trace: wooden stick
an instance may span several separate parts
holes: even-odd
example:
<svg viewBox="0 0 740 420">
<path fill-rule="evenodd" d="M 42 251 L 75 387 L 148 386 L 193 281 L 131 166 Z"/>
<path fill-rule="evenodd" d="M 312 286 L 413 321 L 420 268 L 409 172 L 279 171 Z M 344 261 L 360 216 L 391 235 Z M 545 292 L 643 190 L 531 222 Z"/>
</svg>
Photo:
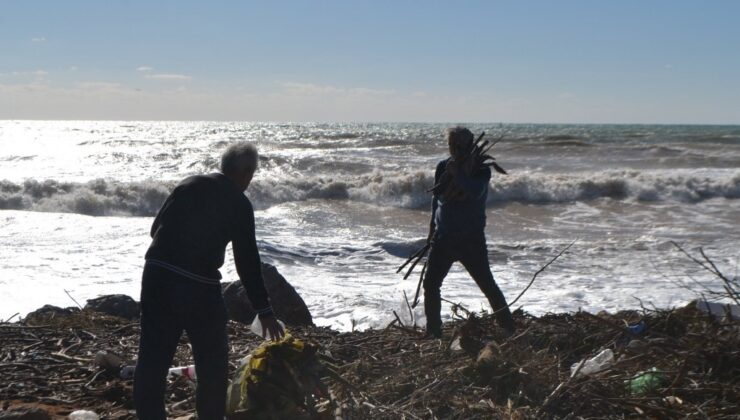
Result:
<svg viewBox="0 0 740 420">
<path fill-rule="evenodd" d="M 83 309 L 81 305 L 76 301 L 66 289 L 63 289 L 64 291 L 67 295 L 78 307 L 81 311 Z"/>
<path fill-rule="evenodd" d="M 431 247 L 428 245 L 424 247 L 424 252 L 420 254 L 411 266 L 403 278 L 404 280 L 408 278 L 419 261 L 425 257 L 426 253 L 426 251 Z"/>
<path fill-rule="evenodd" d="M 429 242 L 426 243 L 424 247 L 421 248 L 412 254 L 406 261 L 406 262 L 397 269 L 396 273 L 400 273 L 405 266 L 420 254 L 426 251 L 430 245 L 429 246 Z"/>
<path fill-rule="evenodd" d="M 570 248 L 573 246 L 578 239 L 576 239 L 562 250 L 553 258 L 547 263 L 538 270 L 533 276 L 529 283 L 516 298 L 505 306 L 493 312 L 494 315 L 499 312 L 510 307 L 518 301 L 523 295 L 533 284 L 537 276 L 545 270 L 549 266 L 554 262 Z"/>
<path fill-rule="evenodd" d="M 413 304 L 412 303 L 412 308 L 414 308 L 418 305 L 420 292 L 428 265 L 428 258 L 423 265 L 416 291 Z"/>
</svg>

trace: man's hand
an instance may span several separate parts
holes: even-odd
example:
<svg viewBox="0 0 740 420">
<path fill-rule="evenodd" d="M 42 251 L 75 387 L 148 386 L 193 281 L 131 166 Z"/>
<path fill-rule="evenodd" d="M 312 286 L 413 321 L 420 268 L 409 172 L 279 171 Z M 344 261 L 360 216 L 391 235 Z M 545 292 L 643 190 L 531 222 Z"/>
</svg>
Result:
<svg viewBox="0 0 740 420">
<path fill-rule="evenodd" d="M 260 322 L 262 326 L 262 336 L 265 337 L 269 336 L 273 341 L 278 340 L 284 336 L 284 331 L 282 327 L 278 322 L 274 315 L 275 314 L 268 314 L 266 315 L 259 315 Z"/>
</svg>

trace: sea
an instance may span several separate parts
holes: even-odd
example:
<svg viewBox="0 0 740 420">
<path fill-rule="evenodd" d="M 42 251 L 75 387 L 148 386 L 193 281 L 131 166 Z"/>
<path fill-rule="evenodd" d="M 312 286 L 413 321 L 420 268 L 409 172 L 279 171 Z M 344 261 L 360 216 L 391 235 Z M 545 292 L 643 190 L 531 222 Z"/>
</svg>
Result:
<svg viewBox="0 0 740 420">
<path fill-rule="evenodd" d="M 397 314 L 404 323 L 424 325 L 423 304 L 410 311 L 417 285 L 419 268 L 405 281 L 396 269 L 425 242 L 430 218 L 430 193 L 435 165 L 448 154 L 443 129 L 452 124 L 400 123 L 291 123 L 128 121 L 26 121 L 0 120 L 0 320 L 22 316 L 45 304 L 68 307 L 103 294 L 124 293 L 137 299 L 152 219 L 172 188 L 187 175 L 217 172 L 221 152 L 233 142 L 252 141 L 260 151 L 260 168 L 246 193 L 256 208 L 257 240 L 263 260 L 275 265 L 305 300 L 317 324 L 343 330 L 385 327 Z M 718 278 L 679 250 L 701 259 L 700 250 L 729 278 L 737 280 L 740 252 L 740 126 L 660 125 L 556 125 L 491 123 L 466 125 L 477 135 L 485 131 L 487 140 L 501 139 L 490 151 L 509 175 L 494 174 L 489 185 L 486 230 L 490 263 L 497 282 L 510 302 L 522 293 L 539 270 L 572 243 L 570 248 L 539 274 L 513 307 L 536 315 L 558 312 L 667 308 L 681 306 L 702 295 L 711 299 L 721 287 Z M 491 310 L 480 291 L 462 267 L 456 264 L 443 284 L 443 316 L 450 320 L 452 302 L 474 311 Z M 229 248 L 222 272 L 225 281 L 238 280 Z"/>
</svg>

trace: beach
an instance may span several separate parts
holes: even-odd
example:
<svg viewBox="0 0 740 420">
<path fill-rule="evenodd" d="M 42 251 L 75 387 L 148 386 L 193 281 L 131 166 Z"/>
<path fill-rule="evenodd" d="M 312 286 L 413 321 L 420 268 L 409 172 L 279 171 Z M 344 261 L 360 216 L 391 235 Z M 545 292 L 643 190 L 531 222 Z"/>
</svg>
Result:
<svg viewBox="0 0 740 420">
<path fill-rule="evenodd" d="M 122 294 L 138 300 L 141 272 L 153 216 L 176 183 L 187 175 L 217 171 L 218 157 L 227 144 L 244 140 L 254 142 L 261 152 L 260 169 L 246 194 L 256 207 L 257 241 L 263 261 L 274 265 L 304 300 L 317 326 L 288 328 L 317 353 L 313 366 L 324 393 L 312 394 L 294 414 L 312 418 L 445 418 L 556 418 L 574 414 L 602 418 L 621 418 L 627 415 L 732 417 L 737 401 L 737 321 L 720 312 L 710 317 L 690 301 L 703 296 L 724 304 L 732 301 L 719 277 L 693 260 L 704 254 L 731 281 L 736 282 L 740 213 L 740 127 L 731 126 L 471 125 L 475 132 L 503 139 L 492 151 L 509 175 L 496 175 L 489 184 L 486 232 L 489 258 L 495 278 L 512 305 L 518 332 L 508 337 L 493 321 L 484 297 L 461 267 L 455 266 L 443 285 L 443 340 L 424 339 L 423 305 L 411 310 L 419 269 L 405 282 L 395 270 L 426 241 L 433 168 L 446 153 L 441 124 L 322 124 L 0 121 L 0 271 L 2 357 L 0 368 L 9 380 L 0 393 L 7 409 L 35 408 L 60 418 L 78 409 L 91 409 L 105 418 L 132 419 L 131 379 L 96 362 L 99 352 L 116 354 L 124 365 L 135 365 L 139 330 L 137 317 L 126 319 L 75 307 L 101 295 Z M 229 322 L 231 374 L 261 342 L 245 325 Z M 173 378 L 168 385 L 167 405 L 171 415 L 187 418 L 195 411 L 192 382 Z M 600 373 L 571 377 L 571 367 L 608 351 L 611 360 Z M 184 337 L 172 366 L 187 366 L 193 362 Z M 224 281 L 237 280 L 229 250 L 223 270 Z M 646 389 L 630 385 L 641 376 L 653 378 Z M 47 303 L 60 308 L 27 315 Z"/>
</svg>

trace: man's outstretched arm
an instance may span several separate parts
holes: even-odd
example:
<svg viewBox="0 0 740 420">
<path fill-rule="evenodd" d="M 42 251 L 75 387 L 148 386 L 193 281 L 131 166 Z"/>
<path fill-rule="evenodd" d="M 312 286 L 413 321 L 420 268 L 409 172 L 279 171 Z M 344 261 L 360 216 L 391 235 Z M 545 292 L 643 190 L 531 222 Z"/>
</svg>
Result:
<svg viewBox="0 0 740 420">
<path fill-rule="evenodd" d="M 278 324 L 269 301 L 269 297 L 265 288 L 262 273 L 260 257 L 256 242 L 254 215 L 253 211 L 250 207 L 244 216 L 244 225 L 234 238 L 233 243 L 234 258 L 237 271 L 249 299 L 263 326 L 263 332 L 268 331 L 273 338 L 281 338 L 284 333 L 282 327 Z"/>
</svg>

